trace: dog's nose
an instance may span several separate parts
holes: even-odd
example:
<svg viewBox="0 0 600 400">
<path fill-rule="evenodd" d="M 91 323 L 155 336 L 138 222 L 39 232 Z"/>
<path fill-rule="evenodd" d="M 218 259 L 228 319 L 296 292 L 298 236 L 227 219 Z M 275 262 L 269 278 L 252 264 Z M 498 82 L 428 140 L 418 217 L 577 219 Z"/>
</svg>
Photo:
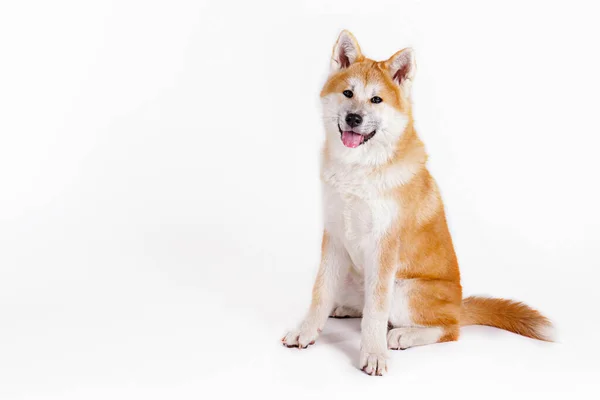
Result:
<svg viewBox="0 0 600 400">
<path fill-rule="evenodd" d="M 350 113 L 349 115 L 348 113 L 345 119 L 346 123 L 351 127 L 355 127 L 361 124 L 362 122 L 362 117 L 359 115 L 354 113 Z"/>
</svg>

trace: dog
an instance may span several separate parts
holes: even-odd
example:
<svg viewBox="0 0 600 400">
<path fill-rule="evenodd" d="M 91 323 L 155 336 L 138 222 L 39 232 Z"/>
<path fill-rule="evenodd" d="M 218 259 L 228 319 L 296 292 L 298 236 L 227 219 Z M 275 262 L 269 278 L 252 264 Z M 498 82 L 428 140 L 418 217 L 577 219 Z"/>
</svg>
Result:
<svg viewBox="0 0 600 400">
<path fill-rule="evenodd" d="M 457 340 L 461 325 L 484 325 L 496 327 L 539 340 L 552 341 L 553 325 L 546 317 L 524 303 L 498 298 L 470 297 L 463 299 L 459 269 L 438 186 L 426 168 L 427 153 L 415 130 L 412 112 L 411 90 L 416 68 L 414 52 L 409 47 L 397 52 L 385 61 L 374 61 L 364 56 L 355 37 L 349 31 L 343 31 L 334 45 L 329 76 L 320 94 L 326 135 L 321 162 L 324 221 L 320 266 L 314 283 L 309 311 L 300 324 L 281 339 L 284 346 L 304 349 L 314 343 L 329 317 L 362 317 L 359 368 L 369 375 L 383 375 L 388 369 L 388 351 Z"/>
</svg>

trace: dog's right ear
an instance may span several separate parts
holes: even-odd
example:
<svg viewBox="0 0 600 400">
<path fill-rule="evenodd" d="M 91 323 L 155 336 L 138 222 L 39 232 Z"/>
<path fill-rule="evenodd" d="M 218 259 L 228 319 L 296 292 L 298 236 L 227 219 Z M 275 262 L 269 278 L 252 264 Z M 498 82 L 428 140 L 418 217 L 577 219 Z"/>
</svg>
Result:
<svg viewBox="0 0 600 400">
<path fill-rule="evenodd" d="M 348 30 L 342 30 L 334 47 L 331 62 L 331 73 L 336 72 L 342 69 L 347 68 L 352 64 L 363 59 L 364 59 L 357 41 L 353 35 Z"/>
</svg>

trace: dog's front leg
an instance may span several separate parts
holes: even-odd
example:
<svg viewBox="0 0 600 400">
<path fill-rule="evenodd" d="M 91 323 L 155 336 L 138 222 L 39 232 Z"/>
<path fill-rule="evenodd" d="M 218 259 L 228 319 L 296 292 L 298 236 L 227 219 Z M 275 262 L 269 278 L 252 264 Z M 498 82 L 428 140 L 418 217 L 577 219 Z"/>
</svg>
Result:
<svg viewBox="0 0 600 400">
<path fill-rule="evenodd" d="M 313 288 L 312 295 L 312 299 L 309 311 L 296 330 L 291 331 L 282 339 L 282 343 L 289 347 L 305 348 L 314 343 L 319 334 L 323 328 L 334 306 L 335 297 L 340 287 L 341 283 L 347 274 L 350 263 L 350 259 L 348 254 L 344 247 L 324 232 L 323 236 L 321 260 L 320 267 Z"/>
<path fill-rule="evenodd" d="M 383 375 L 387 370 L 388 351 L 387 346 L 387 330 L 393 291 L 394 271 L 381 262 L 378 256 L 374 256 L 365 264 L 365 302 L 361 327 L 360 368 L 369 375 Z"/>
</svg>

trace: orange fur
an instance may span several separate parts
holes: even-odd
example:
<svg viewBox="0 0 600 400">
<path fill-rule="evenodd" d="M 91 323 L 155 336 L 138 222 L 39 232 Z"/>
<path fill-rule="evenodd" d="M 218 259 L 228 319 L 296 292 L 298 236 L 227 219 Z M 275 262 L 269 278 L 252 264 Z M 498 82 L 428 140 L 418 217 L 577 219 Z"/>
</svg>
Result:
<svg viewBox="0 0 600 400">
<path fill-rule="evenodd" d="M 367 58 L 361 57 L 361 61 L 356 63 L 332 76 L 325 84 L 321 92 L 321 97 L 325 96 L 333 92 L 341 92 L 347 88 L 347 81 L 349 77 L 358 77 L 364 82 L 377 82 L 382 84 L 382 91 L 378 95 L 385 101 L 391 104 L 398 109 L 405 112 L 410 108 L 409 102 L 403 97 L 395 84 L 389 74 L 387 68 L 388 61 L 378 62 Z"/>
<path fill-rule="evenodd" d="M 326 255 L 326 249 L 329 239 L 326 231 L 324 231 L 322 236 L 321 257 L 321 264 L 314 283 L 312 292 L 312 296 L 311 307 L 317 307 L 321 300 L 323 287 L 323 275 L 325 271 L 323 267 L 323 260 Z"/>
<path fill-rule="evenodd" d="M 463 300 L 461 312 L 461 325 L 485 325 L 495 327 L 513 332 L 521 335 L 540 340 L 550 341 L 553 339 L 547 336 L 546 329 L 552 325 L 549 320 L 536 310 L 520 302 L 505 299 L 478 297 L 468 297 Z"/>
</svg>

